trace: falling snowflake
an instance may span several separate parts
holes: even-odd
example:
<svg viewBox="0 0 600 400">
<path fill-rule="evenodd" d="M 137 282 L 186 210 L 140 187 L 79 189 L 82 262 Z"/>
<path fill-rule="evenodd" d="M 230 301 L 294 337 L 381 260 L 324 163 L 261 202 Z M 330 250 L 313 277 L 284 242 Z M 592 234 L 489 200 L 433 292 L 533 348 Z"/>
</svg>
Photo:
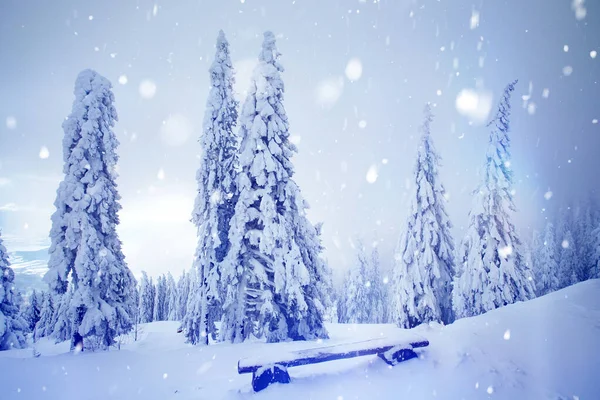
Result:
<svg viewBox="0 0 600 400">
<path fill-rule="evenodd" d="M 49 158 L 49 151 L 47 147 L 46 146 L 42 146 L 39 152 L 39 156 L 41 159 L 45 159 Z"/>
<path fill-rule="evenodd" d="M 475 122 L 482 123 L 486 121 L 491 110 L 492 104 L 492 97 L 491 93 L 482 91 L 480 92 L 470 89 L 463 89 L 456 97 L 455 105 L 458 112 L 470 118 Z"/>
<path fill-rule="evenodd" d="M 590 50 L 590 57 L 593 59 L 595 59 L 597 55 L 597 51 L 596 50 L 592 50 L 591 52 Z"/>
<path fill-rule="evenodd" d="M 508 329 L 507 329 L 504 334 L 503 336 L 504 340 L 510 340 L 511 334 L 510 330 Z"/>
<path fill-rule="evenodd" d="M 372 165 L 368 170 L 366 176 L 366 178 L 367 182 L 372 184 L 376 182 L 378 178 L 378 172 L 377 167 L 376 165 Z"/>
<path fill-rule="evenodd" d="M 568 45 L 564 45 L 563 47 L 563 51 L 566 52 L 570 51 L 569 50 L 569 46 Z"/>
<path fill-rule="evenodd" d="M 166 179 L 165 178 L 165 173 L 163 169 L 161 168 L 160 168 L 157 174 L 157 179 L 162 180 Z"/>
<path fill-rule="evenodd" d="M 570 245 L 568 240 L 563 240 L 561 244 L 562 248 L 567 249 L 569 246 Z"/>
<path fill-rule="evenodd" d="M 531 115 L 535 114 L 536 108 L 536 107 L 535 103 L 529 103 L 527 107 L 527 110 L 530 115 Z"/>
<path fill-rule="evenodd" d="M 366 128 L 367 124 L 366 120 L 360 120 L 358 124 L 359 128 L 363 129 Z"/>
<path fill-rule="evenodd" d="M 581 20 L 585 18 L 587 13 L 587 11 L 584 5 L 585 1 L 586 0 L 572 0 L 571 7 L 575 14 L 575 16 L 577 20 Z"/>
<path fill-rule="evenodd" d="M 360 59 L 356 58 L 352 58 L 347 64 L 345 71 L 346 77 L 351 81 L 357 81 L 362 75 L 363 68 Z"/>
<path fill-rule="evenodd" d="M 163 379 L 167 379 L 168 378 L 168 374 L 166 373 L 163 374 Z"/>
<path fill-rule="evenodd" d="M 499 248 L 498 249 L 498 255 L 503 258 L 505 259 L 513 253 L 513 249 L 511 245 Z"/>
<path fill-rule="evenodd" d="M 544 194 L 544 198 L 547 200 L 548 200 L 553 196 L 553 192 L 552 191 L 548 191 Z"/>
<path fill-rule="evenodd" d="M 143 98 L 147 99 L 151 99 L 155 96 L 157 88 L 155 83 L 153 81 L 149 80 L 145 80 L 140 83 L 139 88 L 139 92 L 142 97 Z"/>
<path fill-rule="evenodd" d="M 565 66 L 562 71 L 564 76 L 570 76 L 572 74 L 573 70 L 574 69 L 570 66 Z"/>
<path fill-rule="evenodd" d="M 337 102 L 341 95 L 343 91 L 344 85 L 344 81 L 342 76 L 337 78 L 332 78 L 321 81 L 317 86 L 316 91 L 317 104 L 324 108 L 330 108 Z"/>
<path fill-rule="evenodd" d="M 548 88 L 544 88 L 546 89 L 543 89 L 542 96 L 544 98 L 548 98 L 550 93 L 550 90 Z"/>
<path fill-rule="evenodd" d="M 121 75 L 118 79 L 119 84 L 123 85 L 127 84 L 128 80 L 128 79 L 126 75 Z"/>
<path fill-rule="evenodd" d="M 17 126 L 17 121 L 15 117 L 10 116 L 6 118 L 6 127 L 11 130 L 16 128 Z"/>
<path fill-rule="evenodd" d="M 495 389 L 491 386 L 490 385 L 487 389 L 487 393 L 491 395 L 492 393 L 493 395 L 494 390 Z"/>
<path fill-rule="evenodd" d="M 475 29 L 479 26 L 480 16 L 478 11 L 474 10 L 473 9 L 472 14 L 470 20 L 470 28 L 471 30 Z"/>
<path fill-rule="evenodd" d="M 597 124 L 598 123 L 598 119 L 593 119 L 592 122 L 592 124 Z"/>
</svg>

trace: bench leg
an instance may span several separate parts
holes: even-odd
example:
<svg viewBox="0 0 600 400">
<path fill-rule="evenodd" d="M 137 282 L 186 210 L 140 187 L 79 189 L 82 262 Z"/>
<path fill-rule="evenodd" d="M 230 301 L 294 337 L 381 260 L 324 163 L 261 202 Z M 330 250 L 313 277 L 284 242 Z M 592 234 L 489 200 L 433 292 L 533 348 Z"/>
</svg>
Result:
<svg viewBox="0 0 600 400">
<path fill-rule="evenodd" d="M 388 351 L 377 355 L 388 364 L 393 366 L 403 361 L 418 357 L 417 356 L 413 349 L 406 348 L 393 348 Z"/>
<path fill-rule="evenodd" d="M 273 383 L 289 383 L 291 380 L 286 367 L 281 365 L 276 364 L 274 365 L 266 366 L 259 369 L 253 372 L 252 383 L 253 390 L 256 392 L 260 391 L 266 388 Z"/>
</svg>

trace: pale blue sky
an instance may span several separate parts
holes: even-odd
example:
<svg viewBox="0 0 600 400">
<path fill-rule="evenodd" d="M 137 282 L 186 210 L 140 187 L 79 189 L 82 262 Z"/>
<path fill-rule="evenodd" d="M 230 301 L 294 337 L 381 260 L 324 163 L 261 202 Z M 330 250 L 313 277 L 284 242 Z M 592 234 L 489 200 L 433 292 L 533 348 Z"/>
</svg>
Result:
<svg viewBox="0 0 600 400">
<path fill-rule="evenodd" d="M 143 268 L 153 274 L 171 270 L 176 275 L 190 266 L 196 240 L 193 226 L 188 222 L 194 198 L 200 130 L 208 88 L 208 69 L 214 53 L 214 42 L 219 29 L 226 31 L 238 75 L 238 91 L 244 91 L 265 30 L 274 30 L 285 68 L 286 102 L 292 133 L 299 141 L 299 153 L 294 159 L 297 181 L 311 206 L 310 220 L 324 222 L 325 253 L 333 269 L 340 272 L 355 259 L 349 240 L 358 233 L 368 241 L 381 240 L 382 263 L 389 267 L 399 231 L 407 214 L 407 180 L 411 178 L 423 103 L 436 102 L 433 138 L 443 159 L 442 178 L 451 198 L 448 207 L 457 241 L 467 220 L 472 191 L 478 184 L 477 170 L 485 159 L 487 130 L 481 121 L 473 123 L 456 109 L 456 96 L 466 88 L 492 97 L 494 107 L 505 84 L 516 78 L 521 79 L 515 94 L 512 138 L 516 184 L 517 226 L 525 238 L 544 221 L 543 207 L 553 210 L 560 202 L 583 197 L 598 187 L 600 124 L 591 122 L 600 118 L 600 57 L 591 58 L 590 51 L 600 51 L 600 2 L 585 2 L 585 17 L 578 20 L 569 0 L 490 1 L 324 0 L 123 1 L 3 0 L 0 8 L 0 224 L 13 250 L 42 246 L 47 240 L 55 192 L 62 173 L 61 123 L 71 110 L 73 81 L 81 69 L 92 68 L 112 80 L 120 120 L 115 130 L 121 143 L 118 183 L 123 207 L 119 231 L 129 265 L 137 275 Z M 362 75 L 352 83 L 345 70 L 352 58 L 360 60 Z M 151 100 L 140 95 L 140 85 L 148 80 L 157 86 Z M 377 180 L 370 184 L 365 177 L 371 166 L 377 166 Z M 532 86 L 530 102 L 523 107 L 522 95 L 528 95 Z M 550 201 L 543 198 L 548 189 L 554 194 Z M 47 158 L 39 157 L 43 146 L 48 150 Z"/>
</svg>

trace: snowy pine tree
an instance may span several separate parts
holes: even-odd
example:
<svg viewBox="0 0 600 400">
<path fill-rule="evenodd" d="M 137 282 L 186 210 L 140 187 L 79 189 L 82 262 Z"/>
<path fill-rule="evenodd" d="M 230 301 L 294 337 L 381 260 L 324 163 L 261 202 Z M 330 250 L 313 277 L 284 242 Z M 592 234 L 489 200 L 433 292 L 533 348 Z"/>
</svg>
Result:
<svg viewBox="0 0 600 400">
<path fill-rule="evenodd" d="M 116 149 L 119 143 L 112 129 L 117 119 L 117 114 L 113 104 L 114 98 L 109 81 L 92 70 L 84 70 L 77 78 L 74 91 L 75 99 L 72 112 L 63 125 L 65 135 L 63 141 L 65 176 L 58 189 L 55 204 L 56 210 L 52 217 L 50 258 L 45 279 L 54 293 L 64 295 L 70 280 L 74 290 L 70 306 L 73 331 L 72 345 L 105 349 L 112 345 L 116 336 L 130 331 L 132 322 L 130 317 L 135 307 L 132 294 L 135 289 L 135 280 L 125 262 L 116 230 L 119 219 L 117 213 L 121 207 L 115 181 L 116 175 L 115 169 L 118 159 Z"/>
<path fill-rule="evenodd" d="M 592 236 L 591 240 L 593 244 L 593 255 L 592 268 L 590 272 L 590 279 L 600 279 L 600 223 L 592 232 Z"/>
<path fill-rule="evenodd" d="M 59 295 L 53 298 L 55 309 L 51 324 L 48 330 L 57 343 L 71 339 L 73 331 L 72 330 L 72 317 L 71 302 L 73 295 L 73 289 L 71 285 L 63 295 Z"/>
<path fill-rule="evenodd" d="M 460 270 L 454 280 L 453 305 L 457 317 L 474 316 L 517 301 L 524 301 L 535 297 L 531 273 L 521 252 L 521 243 L 510 215 L 516 210 L 513 201 L 513 173 L 511 169 L 509 127 L 510 105 L 510 97 L 516 81 L 507 86 L 502 97 L 496 117 L 490 123 L 491 129 L 483 179 L 475 195 L 474 207 L 470 213 L 470 223 L 459 253 Z"/>
<path fill-rule="evenodd" d="M 177 311 L 177 296 L 178 296 L 176 283 L 171 273 L 172 272 L 168 272 L 167 277 L 167 320 L 172 321 L 178 320 L 177 319 L 176 315 Z"/>
<path fill-rule="evenodd" d="M 345 303 L 344 307 L 346 316 L 344 323 L 367 323 L 371 322 L 371 295 L 370 291 L 371 285 L 369 274 L 371 269 L 370 260 L 362 240 L 358 239 L 355 247 L 357 251 L 357 255 L 356 264 L 350 269 L 345 286 L 346 291 L 345 296 Z"/>
<path fill-rule="evenodd" d="M 559 270 L 557 248 L 554 226 L 551 222 L 548 222 L 544 230 L 543 236 L 536 253 L 537 255 L 533 270 L 535 278 L 536 294 L 540 296 L 556 291 L 559 287 L 559 279 L 558 274 Z"/>
<path fill-rule="evenodd" d="M 378 246 L 375 245 L 372 250 L 370 263 L 369 274 L 370 289 L 369 302 L 370 315 L 369 322 L 372 323 L 387 323 L 387 297 L 386 288 L 384 285 L 381 270 Z"/>
<path fill-rule="evenodd" d="M 254 335 L 272 342 L 288 339 L 304 340 L 327 336 L 322 320 L 323 304 L 321 281 L 330 282 L 324 268 L 325 264 L 319 257 L 321 250 L 317 231 L 306 218 L 305 210 L 307 206 L 292 178 L 293 166 L 290 159 L 297 149 L 289 140 L 288 120 L 283 103 L 284 86 L 281 77 L 282 68 L 273 33 L 266 32 L 251 86 L 242 109 L 240 135 L 242 141 L 240 153 L 240 172 L 236 178 L 236 205 L 229 232 L 230 249 L 222 265 L 221 273 L 222 287 L 226 289 L 223 301 L 223 316 L 221 330 L 221 340 L 240 342 Z"/>
<path fill-rule="evenodd" d="M 177 308 L 176 312 L 175 319 L 179 321 L 183 319 L 186 311 L 189 293 L 190 287 L 190 274 L 183 271 L 181 276 L 178 281 L 177 286 Z"/>
<path fill-rule="evenodd" d="M 3 242 L 1 235 L 0 238 L 0 351 L 5 350 L 23 348 L 26 344 L 24 333 L 27 328 L 26 322 L 19 314 L 19 305 L 14 287 L 14 280 L 15 276 L 8 260 L 8 254 Z"/>
<path fill-rule="evenodd" d="M 43 293 L 39 293 L 34 289 L 29 297 L 29 301 L 23 313 L 23 318 L 26 320 L 28 332 L 34 332 L 36 325 L 40 319 L 41 309 L 43 298 L 42 299 Z"/>
<path fill-rule="evenodd" d="M 36 325 L 34 332 L 34 338 L 36 341 L 43 337 L 47 337 L 51 335 L 53 330 L 52 321 L 55 310 L 54 311 L 54 306 L 52 296 L 50 293 L 43 292 L 41 296 L 42 296 L 42 303 L 40 317 Z"/>
<path fill-rule="evenodd" d="M 401 235 L 396 252 L 391 290 L 393 321 L 401 328 L 411 328 L 425 322 L 436 321 L 450 323 L 453 319 L 451 304 L 451 287 L 455 267 L 453 238 L 450 231 L 452 227 L 445 209 L 445 191 L 438 176 L 439 163 L 440 158 L 435 150 L 431 136 L 430 125 L 433 119 L 431 107 L 428 103 L 425 109 L 425 120 L 421 129 L 422 135 L 418 150 L 417 159 L 414 171 L 414 184 L 415 190 L 405 228 Z"/>
<path fill-rule="evenodd" d="M 167 320 L 168 312 L 167 305 L 168 307 L 167 290 L 167 285 L 166 278 L 163 274 L 157 278 L 157 282 L 155 288 L 154 306 L 153 313 L 153 321 L 163 321 Z"/>
<path fill-rule="evenodd" d="M 152 278 L 149 278 L 146 272 L 142 270 L 142 277 L 140 281 L 139 307 L 140 321 L 141 323 L 145 323 L 152 322 L 154 317 L 154 302 L 155 304 L 154 288 Z"/>
<path fill-rule="evenodd" d="M 559 270 L 558 274 L 559 288 L 567 287 L 576 283 L 580 282 L 577 273 L 581 265 L 573 236 L 571 231 L 566 231 L 562 242 L 560 243 Z"/>
<path fill-rule="evenodd" d="M 202 147 L 202 161 L 196 175 L 198 190 L 192 215 L 192 220 L 197 229 L 198 242 L 193 265 L 197 272 L 199 290 L 194 290 L 194 300 L 188 304 L 192 307 L 187 309 L 185 319 L 195 320 L 185 325 L 194 331 L 186 330 L 185 335 L 190 343 L 197 344 L 197 338 L 203 338 L 203 343 L 207 344 L 208 332 L 215 333 L 214 321 L 220 316 L 221 297 L 219 290 L 219 267 L 230 247 L 228 235 L 230 220 L 233 214 L 236 199 L 234 195 L 234 181 L 237 162 L 237 137 L 233 131 L 236 124 L 238 103 L 233 97 L 234 73 L 229 51 L 229 44 L 221 30 L 217 38 L 215 58 L 210 68 L 211 88 L 206 106 L 202 136 L 200 140 Z"/>
</svg>

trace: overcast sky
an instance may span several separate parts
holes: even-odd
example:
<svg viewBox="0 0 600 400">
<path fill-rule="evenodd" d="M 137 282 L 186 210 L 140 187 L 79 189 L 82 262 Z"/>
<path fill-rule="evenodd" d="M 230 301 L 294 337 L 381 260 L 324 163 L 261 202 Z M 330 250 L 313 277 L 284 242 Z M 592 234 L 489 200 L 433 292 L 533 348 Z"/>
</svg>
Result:
<svg viewBox="0 0 600 400">
<path fill-rule="evenodd" d="M 74 81 L 80 69 L 93 68 L 113 82 L 119 121 L 115 130 L 121 142 L 118 183 L 123 207 L 119 231 L 128 264 L 137 276 L 143 269 L 154 275 L 171 270 L 175 275 L 190 267 L 196 241 L 190 218 L 195 192 L 201 126 L 209 83 L 208 71 L 218 30 L 223 28 L 230 42 L 240 99 L 248 85 L 265 29 L 276 33 L 284 67 L 285 104 L 299 153 L 294 157 L 296 179 L 310 205 L 310 220 L 324 222 L 323 238 L 329 263 L 338 274 L 355 260 L 350 241 L 357 235 L 380 243 L 383 265 L 390 266 L 399 231 L 405 220 L 423 104 L 434 102 L 433 140 L 444 161 L 440 176 L 450 196 L 448 208 L 459 241 L 468 217 L 472 193 L 479 181 L 477 173 L 484 161 L 488 131 L 485 125 L 505 85 L 518 77 L 511 132 L 518 213 L 514 219 L 524 239 L 560 204 L 580 198 L 599 188 L 600 150 L 600 56 L 600 2 L 592 0 L 574 7 L 569 0 L 458 1 L 356 0 L 230 0 L 128 1 L 2 0 L 0 9 L 0 226 L 11 250 L 46 247 L 55 192 L 62 175 L 62 121 L 71 111 Z"/>
</svg>

